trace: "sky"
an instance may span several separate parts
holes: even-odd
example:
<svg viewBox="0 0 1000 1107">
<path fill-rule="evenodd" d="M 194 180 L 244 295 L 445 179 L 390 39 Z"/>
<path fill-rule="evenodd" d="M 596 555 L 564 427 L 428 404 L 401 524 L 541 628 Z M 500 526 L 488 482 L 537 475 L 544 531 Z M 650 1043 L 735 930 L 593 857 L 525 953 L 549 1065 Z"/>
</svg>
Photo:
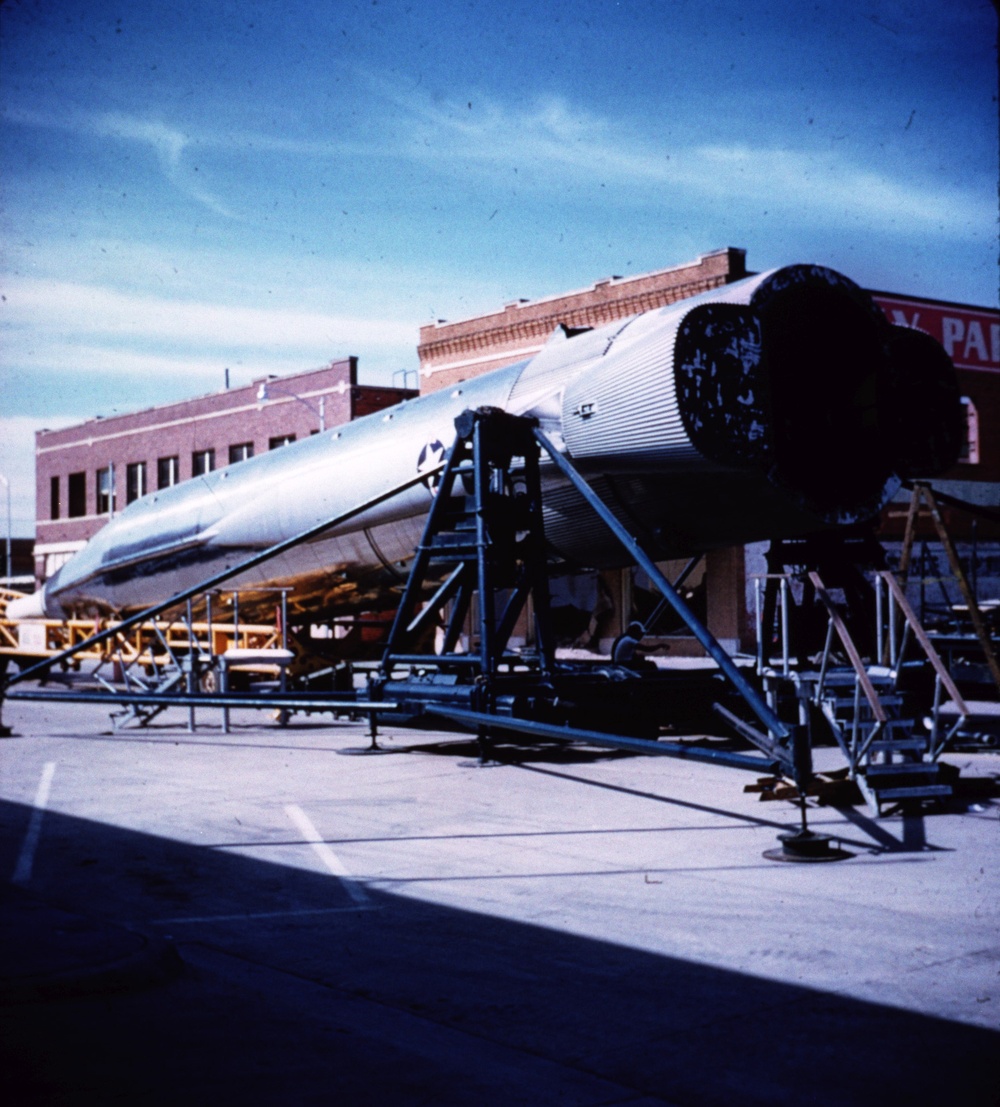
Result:
<svg viewBox="0 0 1000 1107">
<path fill-rule="evenodd" d="M 392 383 L 394 372 L 416 369 L 419 325 L 494 310 L 513 299 L 545 296 L 679 264 L 726 245 L 744 248 L 751 271 L 800 261 L 831 265 L 867 288 L 994 306 L 998 297 L 997 13 L 989 0 L 576 0 L 572 3 L 468 0 L 4 0 L 0 15 L 0 471 L 10 485 L 14 534 L 34 533 L 33 432 L 222 389 L 227 368 L 233 386 L 358 355 L 362 383 Z"/>
</svg>

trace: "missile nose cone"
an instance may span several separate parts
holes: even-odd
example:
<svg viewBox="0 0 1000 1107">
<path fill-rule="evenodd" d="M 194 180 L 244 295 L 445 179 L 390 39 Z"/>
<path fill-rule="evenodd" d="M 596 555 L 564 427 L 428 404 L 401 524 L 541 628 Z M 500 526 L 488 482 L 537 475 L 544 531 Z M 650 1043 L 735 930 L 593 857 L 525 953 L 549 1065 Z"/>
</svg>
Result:
<svg viewBox="0 0 1000 1107">
<path fill-rule="evenodd" d="M 8 603 L 6 611 L 6 618 L 13 620 L 23 620 L 37 618 L 46 618 L 49 614 L 46 609 L 45 602 L 45 591 L 44 587 L 36 592 L 14 600 Z"/>
</svg>

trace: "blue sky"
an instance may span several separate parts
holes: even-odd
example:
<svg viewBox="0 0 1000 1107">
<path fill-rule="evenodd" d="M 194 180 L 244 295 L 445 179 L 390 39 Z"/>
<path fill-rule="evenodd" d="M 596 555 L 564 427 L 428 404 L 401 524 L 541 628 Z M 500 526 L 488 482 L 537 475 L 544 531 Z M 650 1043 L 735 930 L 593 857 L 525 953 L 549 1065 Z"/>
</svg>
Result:
<svg viewBox="0 0 1000 1107">
<path fill-rule="evenodd" d="M 363 381 L 388 382 L 397 369 L 415 368 L 418 327 L 435 318 L 463 318 L 522 296 L 532 298 L 684 262 L 723 245 L 745 247 L 752 270 L 803 260 L 832 265 L 868 287 L 983 304 L 997 303 L 997 19 L 990 0 L 690 0 L 548 3 L 249 0 L 7 0 L 0 11 L 0 293 L 0 469 L 14 487 L 15 533 L 30 534 L 33 526 L 33 431 L 206 392 L 271 372 L 289 373 L 357 353 Z"/>
</svg>

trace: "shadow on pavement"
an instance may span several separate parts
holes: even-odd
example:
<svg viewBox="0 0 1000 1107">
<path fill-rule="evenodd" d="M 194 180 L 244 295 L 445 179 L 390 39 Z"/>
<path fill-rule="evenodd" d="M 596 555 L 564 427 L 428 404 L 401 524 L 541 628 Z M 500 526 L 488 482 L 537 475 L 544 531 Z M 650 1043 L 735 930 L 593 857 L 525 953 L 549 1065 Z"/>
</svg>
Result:
<svg viewBox="0 0 1000 1107">
<path fill-rule="evenodd" d="M 91 928 L 76 970 L 124 946 L 174 944 L 184 964 L 178 974 L 112 982 L 97 977 L 75 997 L 6 994 L 0 1055 L 6 1088 L 19 1088 L 17 1104 L 534 1104 L 835 1105 L 956 1104 L 995 1107 L 1000 1083 L 1000 1033 L 544 928 L 360 888 L 353 890 L 334 877 L 49 812 L 30 890 L 6 895 L 0 970 L 6 980 L 65 972 L 73 937 L 53 942 L 53 933 Z M 31 814 L 27 807 L 3 802 L 0 806 L 0 861 L 8 874 Z M 44 965 L 45 948 L 64 953 Z"/>
</svg>

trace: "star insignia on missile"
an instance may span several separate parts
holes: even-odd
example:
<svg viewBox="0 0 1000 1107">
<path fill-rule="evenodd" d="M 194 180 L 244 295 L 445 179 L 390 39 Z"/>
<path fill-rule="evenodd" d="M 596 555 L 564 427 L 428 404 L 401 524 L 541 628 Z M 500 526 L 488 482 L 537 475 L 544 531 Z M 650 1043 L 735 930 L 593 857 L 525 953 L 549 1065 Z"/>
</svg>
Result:
<svg viewBox="0 0 1000 1107">
<path fill-rule="evenodd" d="M 438 467 L 445 459 L 446 449 L 440 440 L 435 440 L 423 446 L 418 457 L 417 466 L 417 473 L 430 472 Z M 440 480 L 440 472 L 423 481 L 431 492 L 435 493 Z"/>
</svg>

